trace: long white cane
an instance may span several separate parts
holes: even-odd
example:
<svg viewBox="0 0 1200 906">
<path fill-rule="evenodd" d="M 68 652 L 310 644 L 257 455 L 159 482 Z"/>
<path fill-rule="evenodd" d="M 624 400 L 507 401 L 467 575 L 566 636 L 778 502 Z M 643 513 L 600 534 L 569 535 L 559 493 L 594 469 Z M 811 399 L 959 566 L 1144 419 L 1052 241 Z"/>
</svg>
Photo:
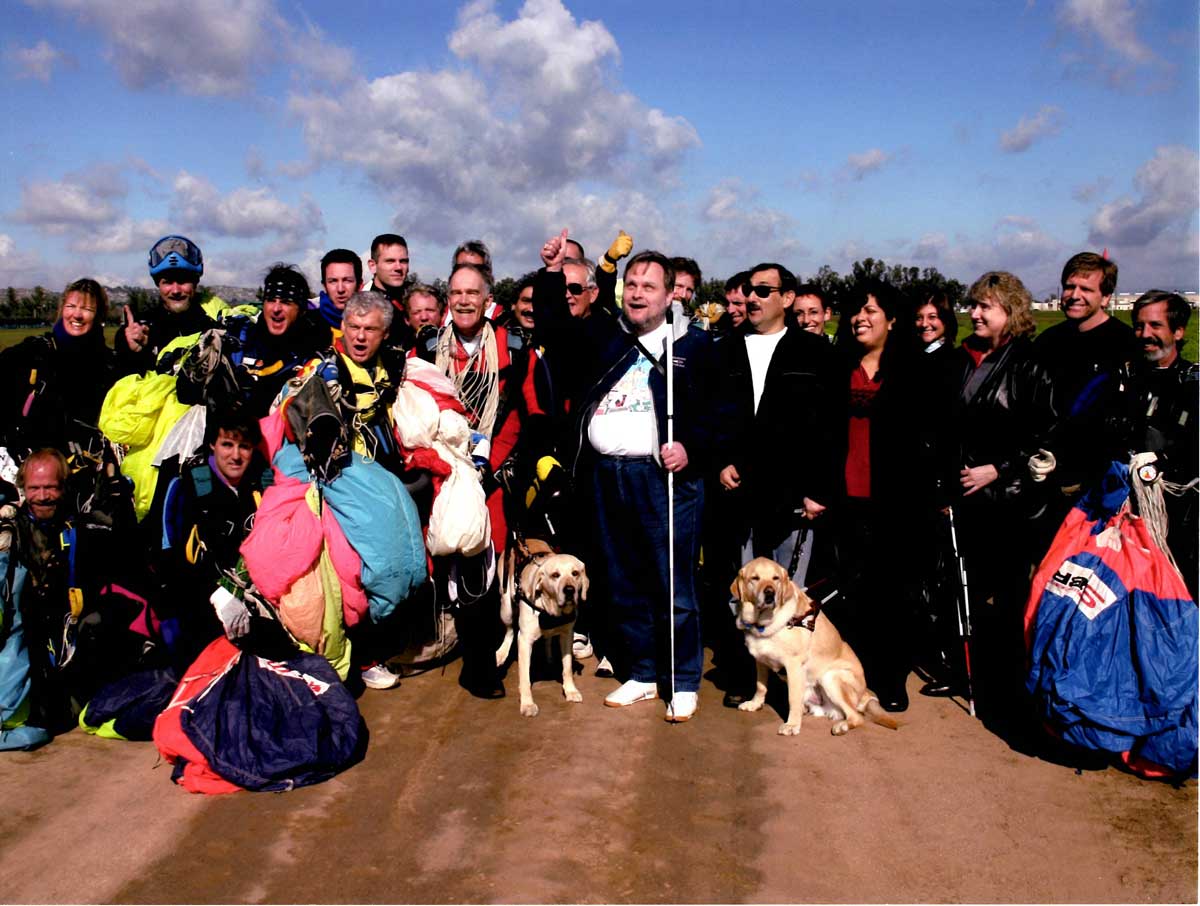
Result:
<svg viewBox="0 0 1200 906">
<path fill-rule="evenodd" d="M 671 701 L 671 708 L 674 709 L 675 683 L 675 553 L 674 473 L 668 469 L 667 474 L 668 520 L 668 561 L 669 609 L 668 613 L 669 629 Z M 670 300 L 666 312 L 666 320 L 668 327 L 665 349 L 666 367 L 667 445 L 673 444 L 674 434 L 674 380 L 673 357 L 673 300 Z"/>
</svg>

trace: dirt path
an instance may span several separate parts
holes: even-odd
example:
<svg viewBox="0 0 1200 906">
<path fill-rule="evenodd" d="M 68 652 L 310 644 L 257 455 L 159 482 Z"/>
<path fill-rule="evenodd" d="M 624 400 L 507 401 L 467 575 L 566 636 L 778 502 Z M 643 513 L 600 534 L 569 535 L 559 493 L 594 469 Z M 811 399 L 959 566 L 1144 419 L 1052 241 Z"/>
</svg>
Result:
<svg viewBox="0 0 1200 906">
<path fill-rule="evenodd" d="M 372 734 L 366 761 L 328 783 L 287 793 L 200 798 L 173 786 L 152 745 L 111 742 L 73 732 L 38 752 L 0 756 L 0 871 L 3 902 L 429 902 L 1197 902 L 1197 787 L 1149 783 L 1112 769 L 1082 771 L 1018 753 L 951 702 L 915 696 L 899 733 L 872 726 L 835 739 L 822 719 L 810 718 L 797 738 L 778 738 L 776 713 L 743 714 L 720 707 L 720 692 L 706 681 L 695 721 L 667 726 L 657 701 L 617 711 L 600 706 L 613 681 L 593 678 L 589 661 L 582 705 L 568 705 L 552 681 L 534 686 L 543 713 L 532 721 L 518 715 L 513 675 L 508 699 L 476 701 L 455 685 L 456 669 L 407 679 L 396 691 L 366 693 L 359 702 Z"/>
</svg>

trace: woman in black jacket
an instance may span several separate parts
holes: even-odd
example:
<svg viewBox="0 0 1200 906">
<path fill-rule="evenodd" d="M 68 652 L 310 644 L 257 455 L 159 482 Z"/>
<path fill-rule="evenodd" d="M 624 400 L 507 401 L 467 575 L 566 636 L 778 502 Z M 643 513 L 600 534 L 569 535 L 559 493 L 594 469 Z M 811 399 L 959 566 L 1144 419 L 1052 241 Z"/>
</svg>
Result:
<svg viewBox="0 0 1200 906">
<path fill-rule="evenodd" d="M 50 447 L 69 455 L 69 442 L 76 441 L 87 449 L 90 440 L 99 435 L 95 427 L 103 400 L 114 379 L 114 355 L 105 345 L 103 330 L 108 304 L 107 291 L 93 279 L 85 278 L 70 283 L 62 293 L 58 315 L 50 333 L 28 339 L 0 354 L 0 442 L 18 460 L 33 450 Z"/>
<path fill-rule="evenodd" d="M 955 489 L 954 508 L 960 550 L 965 560 L 977 637 L 986 653 L 998 657 L 992 677 L 1009 674 L 1008 680 L 1018 680 L 1023 658 L 1022 621 L 1032 561 L 1043 553 L 1029 548 L 1030 518 L 1037 508 L 1037 487 L 1031 480 L 1027 463 L 1055 422 L 1050 378 L 1033 356 L 1031 296 L 1020 280 L 1009 272 L 988 272 L 970 287 L 972 334 L 962 343 L 957 394 L 951 413 L 958 443 L 948 482 Z"/>
<path fill-rule="evenodd" d="M 898 292 L 887 283 L 869 282 L 857 285 L 840 320 L 836 347 L 845 354 L 844 494 L 835 511 L 841 597 L 828 608 L 832 620 L 863 661 L 868 683 L 887 711 L 904 711 L 908 703 L 905 685 L 913 655 L 912 611 L 918 577 L 917 543 L 926 537 L 935 507 L 932 464 L 922 452 L 920 425 L 926 411 L 917 380 L 911 334 L 902 320 L 902 302 Z M 819 599 L 824 589 L 814 588 L 812 594 Z"/>
</svg>

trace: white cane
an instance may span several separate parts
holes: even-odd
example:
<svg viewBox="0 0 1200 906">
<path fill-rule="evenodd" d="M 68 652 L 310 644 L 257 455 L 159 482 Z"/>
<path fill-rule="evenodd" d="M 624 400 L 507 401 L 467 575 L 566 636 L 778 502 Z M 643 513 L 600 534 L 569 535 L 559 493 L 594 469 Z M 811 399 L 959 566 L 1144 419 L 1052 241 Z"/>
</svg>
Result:
<svg viewBox="0 0 1200 906">
<path fill-rule="evenodd" d="M 674 472 L 668 469 L 667 474 L 668 518 L 668 563 L 669 609 L 668 613 L 669 627 L 671 706 L 673 714 L 675 691 L 675 556 Z M 667 445 L 672 445 L 674 437 L 673 317 L 673 300 L 670 300 L 666 310 L 666 321 L 668 328 L 665 347 L 666 369 Z"/>
</svg>

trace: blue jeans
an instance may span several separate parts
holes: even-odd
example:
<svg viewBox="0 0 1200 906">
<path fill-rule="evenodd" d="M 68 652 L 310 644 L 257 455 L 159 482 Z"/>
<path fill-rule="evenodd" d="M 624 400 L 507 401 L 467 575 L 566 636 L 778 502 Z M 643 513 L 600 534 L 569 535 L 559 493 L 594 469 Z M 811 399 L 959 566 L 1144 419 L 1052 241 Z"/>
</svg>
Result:
<svg viewBox="0 0 1200 906">
<path fill-rule="evenodd" d="M 657 683 L 663 691 L 670 689 L 670 660 L 668 614 L 668 537 L 666 473 L 649 457 L 626 458 L 599 456 L 591 475 L 591 489 L 595 505 L 597 546 L 603 555 L 611 596 L 610 613 L 631 680 Z M 699 691 L 703 660 L 696 581 L 700 539 L 699 522 L 703 499 L 703 485 L 700 481 L 675 479 L 675 576 L 674 581 L 675 691 Z"/>
</svg>

